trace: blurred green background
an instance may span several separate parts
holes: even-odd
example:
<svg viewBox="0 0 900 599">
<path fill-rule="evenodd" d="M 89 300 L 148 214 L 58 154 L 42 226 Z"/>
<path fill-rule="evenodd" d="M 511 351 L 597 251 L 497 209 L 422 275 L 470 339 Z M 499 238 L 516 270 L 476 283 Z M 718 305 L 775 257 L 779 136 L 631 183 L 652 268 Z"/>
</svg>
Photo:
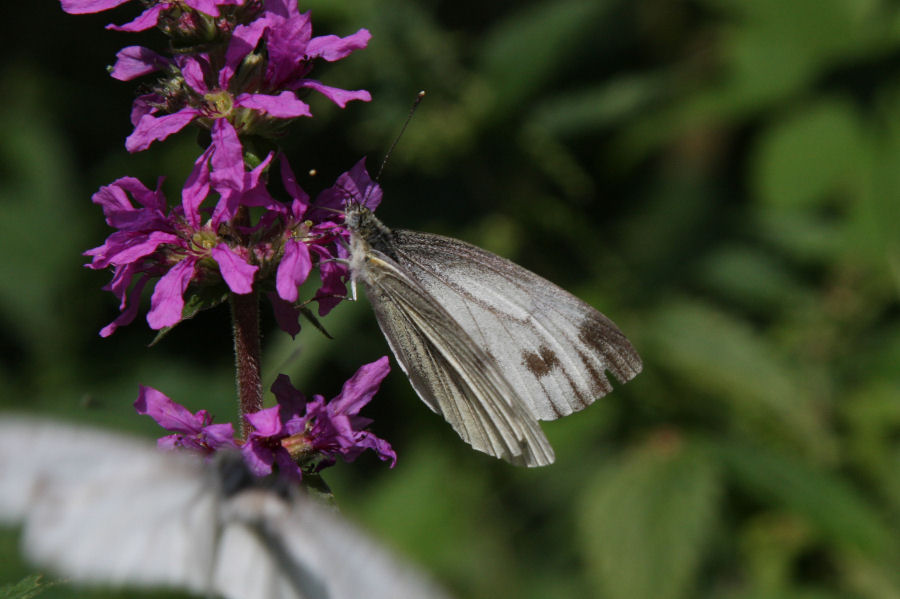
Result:
<svg viewBox="0 0 900 599">
<path fill-rule="evenodd" d="M 461 598 L 768 599 L 898 598 L 900 589 L 900 9 L 889 0 L 582 0 L 518 1 L 317 0 L 310 2 L 317 34 L 372 30 L 370 48 L 314 73 L 327 84 L 372 91 L 374 102 L 340 109 L 311 97 L 315 118 L 300 122 L 283 142 L 299 173 L 316 167 L 320 177 L 300 181 L 314 193 L 366 153 L 373 171 L 400 127 L 417 90 L 429 92 L 383 175 L 385 200 L 379 212 L 386 224 L 453 235 L 507 256 L 579 295 L 618 322 L 644 358 L 644 373 L 580 414 L 543 426 L 558 453 L 555 466 L 520 470 L 472 451 L 416 398 L 397 367 L 366 412 L 400 455 L 394 471 L 369 455 L 325 473 L 344 512 L 430 571 Z M 235 419 L 227 309 L 207 312 L 179 327 L 155 348 L 143 318 L 104 341 L 96 333 L 117 314 L 114 298 L 101 290 L 109 275 L 83 269 L 81 251 L 100 244 L 109 232 L 89 196 L 100 186 L 128 173 L 151 183 L 163 173 L 175 198 L 198 148 L 187 133 L 131 157 L 122 147 L 136 85 L 113 82 L 104 71 L 119 47 L 136 43 L 159 47 L 160 37 L 106 33 L 103 24 L 130 20 L 133 8 L 98 16 L 67 16 L 51 1 L 7 3 L 3 20 L 0 191 L 0 405 L 155 435 L 153 423 L 132 414 L 138 383 L 154 386 L 193 409 L 206 407 L 220 420 Z M 355 368 L 388 352 L 366 302 L 346 303 L 324 320 L 334 342 L 309 327 L 292 343 L 264 315 L 266 382 L 286 371 L 302 390 L 333 396 Z M 15 581 L 30 571 L 17 557 L 15 530 L 0 534 L 0 583 Z M 61 584 L 44 597 L 89 596 Z"/>
</svg>

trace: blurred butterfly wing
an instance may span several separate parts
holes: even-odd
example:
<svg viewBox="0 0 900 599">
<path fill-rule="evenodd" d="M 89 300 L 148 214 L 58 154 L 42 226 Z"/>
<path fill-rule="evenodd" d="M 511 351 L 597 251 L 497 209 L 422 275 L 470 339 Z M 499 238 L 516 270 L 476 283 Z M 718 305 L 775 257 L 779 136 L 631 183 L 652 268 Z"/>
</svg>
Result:
<svg viewBox="0 0 900 599">
<path fill-rule="evenodd" d="M 613 322 L 589 305 L 557 286 L 508 260 L 459 240 L 418 232 L 395 230 L 392 240 L 395 260 L 405 274 L 419 284 L 449 312 L 468 337 L 496 361 L 503 375 L 527 405 L 530 413 L 539 420 L 552 420 L 582 409 L 612 389 L 605 372 L 610 370 L 620 382 L 627 382 L 642 370 L 641 360 L 630 343 Z"/>
<path fill-rule="evenodd" d="M 99 459 L 98 465 L 102 468 L 114 467 L 101 459 L 107 450 L 118 455 L 128 456 L 124 459 L 138 459 L 143 451 L 135 451 L 135 443 L 117 436 L 100 433 L 96 439 L 78 427 L 11 414 L 1 414 L 0 419 L 0 512 L 0 521 L 14 523 L 23 519 L 32 504 L 36 486 L 44 477 L 59 482 L 77 482 L 80 477 L 80 466 L 92 463 Z"/>
<path fill-rule="evenodd" d="M 516 464 L 538 466 L 553 463 L 553 452 L 536 419 L 527 412 L 491 357 L 470 341 L 470 337 L 436 300 L 423 287 L 413 280 L 388 257 L 375 250 L 369 250 L 361 276 L 380 327 L 397 359 L 419 396 L 435 411 L 444 416 L 461 438 L 476 449 Z"/>
<path fill-rule="evenodd" d="M 385 550 L 332 510 L 306 495 L 298 493 L 287 502 L 271 494 L 252 490 L 237 497 L 228 506 L 228 520 L 243 526 L 229 525 L 223 536 L 215 584 L 220 592 L 229 591 L 231 596 L 253 599 L 446 599 L 447 595 L 414 570 L 396 560 Z M 237 573 L 249 567 L 263 574 L 251 584 Z"/>
<path fill-rule="evenodd" d="M 195 456 L 160 452 L 149 444 L 110 433 L 34 419 L 3 416 L 0 421 L 0 506 L 14 506 L 3 514 L 8 522 L 23 520 L 23 546 L 28 557 L 74 581 L 112 585 L 183 588 L 208 596 L 214 590 L 227 599 L 364 599 L 396 596 L 439 599 L 447 596 L 332 511 L 297 491 L 286 499 L 270 488 L 248 488 L 226 497 L 222 492 L 220 469 Z"/>
<path fill-rule="evenodd" d="M 185 456 L 163 455 L 151 445 L 106 432 L 27 418 L 3 417 L 0 421 L 0 476 L 0 505 L 19 504 L 23 509 L 6 512 L 7 520 L 23 520 L 23 551 L 30 560 L 50 567 L 63 576 L 78 581 L 117 585 L 181 587 L 198 592 L 206 591 L 211 571 L 216 522 L 216 491 L 209 483 L 202 464 Z"/>
</svg>

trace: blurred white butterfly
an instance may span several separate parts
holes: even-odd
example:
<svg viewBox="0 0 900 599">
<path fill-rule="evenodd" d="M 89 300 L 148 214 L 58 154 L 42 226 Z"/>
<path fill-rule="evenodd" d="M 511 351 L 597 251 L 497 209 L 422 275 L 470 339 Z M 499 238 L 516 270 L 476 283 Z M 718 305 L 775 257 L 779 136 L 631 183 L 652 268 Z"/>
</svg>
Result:
<svg viewBox="0 0 900 599">
<path fill-rule="evenodd" d="M 350 265 L 353 281 L 362 281 L 379 324 L 395 356 L 421 399 L 449 422 L 460 437 L 476 449 L 519 465 L 540 466 L 554 462 L 554 454 L 537 420 L 552 420 L 582 409 L 612 389 L 605 372 L 609 370 L 624 384 L 640 372 L 643 364 L 634 348 L 612 321 L 586 303 L 539 276 L 507 260 L 462 241 L 426 233 L 387 229 L 365 206 L 348 205 L 345 223 L 351 232 Z"/>
<path fill-rule="evenodd" d="M 1 415 L 0 420 L 0 522 L 23 523 L 23 551 L 28 558 L 73 581 L 111 585 L 182 588 L 208 597 L 221 596 L 230 599 L 440 599 L 448 596 L 410 566 L 406 566 L 331 509 L 294 487 L 254 484 L 238 456 L 211 464 L 191 455 L 165 453 L 137 440 L 97 430 L 17 416 Z"/>
</svg>

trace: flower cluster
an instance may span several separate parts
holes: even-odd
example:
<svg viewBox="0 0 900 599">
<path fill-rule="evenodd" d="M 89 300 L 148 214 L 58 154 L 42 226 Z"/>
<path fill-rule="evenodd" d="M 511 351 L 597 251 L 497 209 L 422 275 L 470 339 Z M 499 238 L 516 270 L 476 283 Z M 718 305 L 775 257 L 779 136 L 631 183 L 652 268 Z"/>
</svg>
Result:
<svg viewBox="0 0 900 599">
<path fill-rule="evenodd" d="M 252 472 L 259 476 L 269 475 L 277 465 L 279 473 L 290 478 L 301 478 L 304 469 L 314 472 L 333 464 L 338 456 L 351 463 L 365 450 L 373 450 L 381 460 L 396 464 L 396 454 L 388 443 L 365 429 L 372 421 L 359 415 L 360 410 L 371 400 L 389 370 L 388 358 L 383 358 L 361 367 L 344 385 L 340 393 L 330 401 L 317 394 L 309 401 L 293 387 L 286 375 L 280 375 L 272 387 L 278 405 L 244 416 L 253 429 L 246 440 L 235 439 L 232 423 L 216 424 L 205 410 L 192 413 L 155 389 L 142 386 L 134 405 L 140 415 L 148 415 L 173 434 L 159 439 L 158 444 L 163 449 L 183 448 L 209 455 L 223 449 L 240 450 Z"/>
<path fill-rule="evenodd" d="M 124 143 L 130 152 L 138 152 L 190 126 L 199 127 L 206 142 L 181 190 L 180 202 L 169 202 L 162 191 L 162 177 L 152 189 L 134 177 L 123 177 L 103 187 L 93 196 L 114 231 L 101 246 L 86 251 L 92 269 L 112 269 L 113 276 L 106 288 L 119 300 L 120 315 L 100 331 L 104 337 L 137 318 L 143 291 L 152 288 L 147 321 L 151 329 L 162 330 L 237 296 L 262 295 L 270 300 L 279 326 L 292 336 L 298 334 L 305 303 L 316 300 L 321 317 L 346 297 L 347 270 L 344 247 L 349 234 L 344 225 L 344 208 L 349 201 L 376 208 L 382 193 L 366 171 L 363 159 L 312 200 L 298 183 L 286 156 L 273 145 L 290 123 L 313 114 L 301 95 L 313 90 L 343 108 L 353 100 L 370 101 L 369 91 L 337 89 L 309 77 L 317 60 L 335 62 L 366 46 L 371 36 L 364 28 L 348 36 L 313 36 L 310 13 L 300 13 L 296 0 L 141 0 L 145 10 L 128 24 L 107 26 L 115 31 L 136 32 L 157 27 L 170 41 L 166 55 L 142 46 L 130 46 L 119 51 L 110 76 L 123 81 L 153 76 L 131 108 L 133 130 Z M 238 380 L 246 439 L 236 438 L 231 425 L 214 424 L 207 411 L 192 413 L 153 388 L 142 387 L 135 407 L 175 434 L 162 438 L 160 445 L 211 452 L 240 448 L 252 470 L 262 476 L 278 464 L 281 472 L 299 475 L 299 464 L 329 465 L 339 456 L 349 461 L 368 448 L 384 459 L 397 459 L 389 445 L 363 429 L 371 422 L 357 413 L 371 398 L 388 369 L 385 358 L 360 369 L 331 403 L 318 396 L 307 402 L 282 374 L 273 386 L 279 405 L 262 410 L 261 393 L 245 402 L 240 373 Z M 60 0 L 66 13 L 98 13 L 124 4 L 129 0 Z M 321 285 L 312 297 L 302 302 L 298 289 L 317 268 Z M 281 175 L 278 189 L 269 182 L 274 171 Z M 273 148 L 266 155 L 257 154 L 259 148 Z"/>
<path fill-rule="evenodd" d="M 318 301 L 320 317 L 325 315 L 346 296 L 347 264 L 337 259 L 341 241 L 349 235 L 343 225 L 342 202 L 355 201 L 374 209 L 380 201 L 380 190 L 367 173 L 363 161 L 339 177 L 335 185 L 321 192 L 313 202 L 299 185 L 284 155 L 280 155 L 280 169 L 284 188 L 290 198 L 290 204 L 274 201 L 261 181 L 261 172 L 271 164 L 271 154 L 254 170 L 246 172 L 232 131 L 215 123 L 212 138 L 218 142 L 200 156 L 182 191 L 182 202 L 169 210 L 159 182 L 153 191 L 136 179 L 127 176 L 101 188 L 92 199 L 103 208 L 107 224 L 117 230 L 103 244 L 84 253 L 93 259 L 87 266 L 93 269 L 113 268 L 113 278 L 106 288 L 120 300 L 120 315 L 100 332 L 105 337 L 136 318 L 142 290 L 155 280 L 147 322 L 154 331 L 173 326 L 199 308 L 209 308 L 225 300 L 227 293 L 246 294 L 255 289 L 267 291 L 280 327 L 292 335 L 299 333 L 298 288 L 318 264 L 322 285 L 313 298 Z M 266 210 L 255 223 L 235 223 L 240 207 L 261 206 Z M 214 207 L 202 205 L 212 190 L 220 197 Z M 185 315 L 187 295 L 195 300 Z M 223 140 L 232 137 L 232 146 Z"/>
</svg>

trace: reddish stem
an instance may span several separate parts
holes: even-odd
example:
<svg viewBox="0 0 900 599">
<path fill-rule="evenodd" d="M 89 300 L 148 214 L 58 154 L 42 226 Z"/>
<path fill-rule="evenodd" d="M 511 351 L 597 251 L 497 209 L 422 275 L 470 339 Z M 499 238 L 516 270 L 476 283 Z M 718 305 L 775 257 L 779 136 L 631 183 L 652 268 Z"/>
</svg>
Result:
<svg viewBox="0 0 900 599">
<path fill-rule="evenodd" d="M 261 380 L 261 363 L 260 359 L 261 349 L 259 329 L 259 300 L 256 291 L 243 295 L 231 294 L 231 307 L 234 332 L 234 342 L 236 365 L 236 381 L 239 400 L 239 411 L 243 439 L 247 438 L 252 427 L 243 416 L 259 411 L 263 406 L 263 396 Z"/>
</svg>

